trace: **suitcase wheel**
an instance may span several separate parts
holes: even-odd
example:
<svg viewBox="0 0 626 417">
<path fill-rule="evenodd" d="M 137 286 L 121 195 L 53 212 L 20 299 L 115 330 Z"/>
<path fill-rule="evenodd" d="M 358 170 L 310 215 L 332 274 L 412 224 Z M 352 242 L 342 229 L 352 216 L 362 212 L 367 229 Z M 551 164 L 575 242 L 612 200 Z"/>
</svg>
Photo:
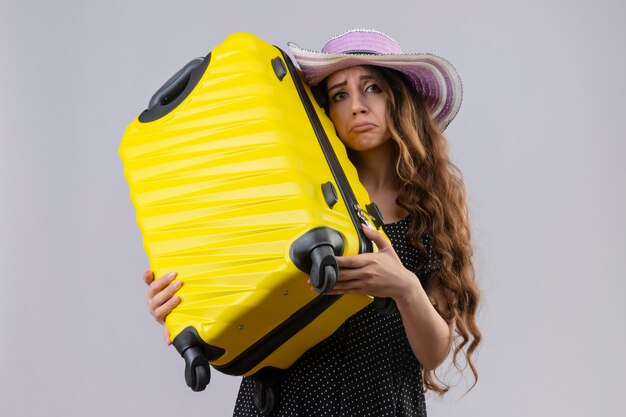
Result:
<svg viewBox="0 0 626 417">
<path fill-rule="evenodd" d="M 210 371 L 208 367 L 203 365 L 198 365 L 194 367 L 194 372 L 195 374 L 193 378 L 195 384 L 191 387 L 193 391 L 203 391 L 206 387 L 209 382 L 210 378 Z"/>
<path fill-rule="evenodd" d="M 194 391 L 204 391 L 210 380 L 210 372 L 208 364 L 208 361 L 202 352 L 199 347 L 191 347 L 185 351 L 183 357 L 185 360 L 185 379 L 188 386 Z"/>
<path fill-rule="evenodd" d="M 187 385 L 194 391 L 201 391 L 205 389 L 210 380 L 210 372 L 209 361 L 214 360 L 223 355 L 224 349 L 214 346 L 206 344 L 201 338 L 195 328 L 190 326 L 186 328 L 175 337 L 173 341 L 174 346 L 184 359 L 185 365 L 185 369 L 184 374 Z"/>
<path fill-rule="evenodd" d="M 254 403 L 258 410 L 266 414 L 272 411 L 274 407 L 276 402 L 277 393 L 275 387 L 265 385 L 262 383 L 257 382 L 255 385 L 255 390 L 253 398 Z"/>
<path fill-rule="evenodd" d="M 392 314 L 396 312 L 397 308 L 395 303 L 393 299 L 389 298 L 382 298 L 376 297 L 373 302 L 374 308 L 379 314 L 387 316 Z"/>
<path fill-rule="evenodd" d="M 337 279 L 337 273 L 336 268 L 332 265 L 325 265 L 323 269 L 323 273 L 320 278 L 320 281 L 315 289 L 321 293 L 329 291 L 333 288 L 336 283 Z"/>
<path fill-rule="evenodd" d="M 311 258 L 312 264 L 310 272 L 310 281 L 312 286 L 317 292 L 322 293 L 326 292 L 332 289 L 336 283 L 337 279 L 337 265 L 333 248 L 328 245 L 322 245 L 311 250 Z"/>
<path fill-rule="evenodd" d="M 310 283 L 314 290 L 321 293 L 329 291 L 333 288 L 337 281 L 338 269 L 336 257 L 342 255 L 344 250 L 344 241 L 342 235 L 336 230 L 325 227 L 320 227 L 309 231 L 300 237 L 291 245 L 290 258 L 300 270 L 310 275 Z"/>
<path fill-rule="evenodd" d="M 258 372 L 252 377 L 254 381 L 254 386 L 253 401 L 256 408 L 264 414 L 268 414 L 274 409 L 278 402 L 279 394 L 279 381 L 283 372 L 283 371 L 276 368 L 268 367 Z"/>
</svg>

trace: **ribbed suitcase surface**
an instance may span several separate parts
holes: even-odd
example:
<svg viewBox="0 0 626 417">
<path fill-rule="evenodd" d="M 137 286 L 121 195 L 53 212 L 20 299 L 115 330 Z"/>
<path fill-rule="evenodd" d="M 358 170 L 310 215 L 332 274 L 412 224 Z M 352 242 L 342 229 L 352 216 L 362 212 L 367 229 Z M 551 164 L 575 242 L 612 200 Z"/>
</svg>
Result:
<svg viewBox="0 0 626 417">
<path fill-rule="evenodd" d="M 216 349 L 205 349 L 211 364 L 226 373 L 251 375 L 265 366 L 286 368 L 308 349 L 330 335 L 349 317 L 372 301 L 366 296 L 328 297 L 314 292 L 306 282 L 308 276 L 292 262 L 292 243 L 311 230 L 325 228 L 337 231 L 344 240 L 343 255 L 356 254 L 363 250 L 354 216 L 321 147 L 296 87 L 296 82 L 281 51 L 249 34 L 239 33 L 226 38 L 182 83 L 187 89 L 173 106 L 174 97 L 161 98 L 162 105 L 171 108 L 154 116 L 134 120 L 127 128 L 120 147 L 126 177 L 151 268 L 157 277 L 174 270 L 185 284 L 178 292 L 182 302 L 168 315 L 166 324 L 173 341 L 186 328 L 192 327 L 207 345 Z M 330 121 L 312 99 L 316 114 L 357 200 L 363 208 L 369 200 Z M 321 186 L 330 182 L 337 193 L 337 202 L 330 208 Z M 304 320 L 303 308 L 318 303 L 318 311 Z M 249 358 L 259 352 L 268 338 L 273 346 L 259 358 Z M 275 329 L 295 327 L 295 334 L 286 337 Z M 307 323 L 303 327 L 293 323 L 294 318 Z M 304 90 L 311 100 L 311 91 L 305 86 Z"/>
</svg>

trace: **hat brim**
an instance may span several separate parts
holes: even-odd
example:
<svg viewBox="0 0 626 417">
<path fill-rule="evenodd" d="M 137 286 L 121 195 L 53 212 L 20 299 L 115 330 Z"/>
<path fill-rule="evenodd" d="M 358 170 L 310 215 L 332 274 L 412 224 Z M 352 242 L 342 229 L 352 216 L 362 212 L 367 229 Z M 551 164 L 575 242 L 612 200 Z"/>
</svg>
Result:
<svg viewBox="0 0 626 417">
<path fill-rule="evenodd" d="M 405 74 L 422 97 L 433 119 L 442 131 L 446 128 L 459 111 L 462 100 L 462 84 L 459 76 L 455 69 L 446 59 L 430 54 L 385 54 L 381 55 L 367 54 L 341 54 L 318 52 L 303 49 L 292 43 L 288 44 L 308 83 L 314 86 L 336 71 L 356 65 L 373 65 L 393 69 Z"/>
</svg>

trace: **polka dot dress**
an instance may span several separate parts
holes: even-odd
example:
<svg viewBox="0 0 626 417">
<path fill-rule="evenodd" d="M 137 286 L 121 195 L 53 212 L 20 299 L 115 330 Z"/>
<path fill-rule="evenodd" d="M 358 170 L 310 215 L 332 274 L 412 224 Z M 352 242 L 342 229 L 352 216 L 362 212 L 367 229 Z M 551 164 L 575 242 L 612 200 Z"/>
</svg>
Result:
<svg viewBox="0 0 626 417">
<path fill-rule="evenodd" d="M 279 399 L 274 409 L 269 415 L 286 417 L 297 416 L 333 417 L 338 416 L 426 416 L 421 367 L 409 345 L 400 316 L 397 312 L 388 316 L 381 315 L 370 304 L 348 320 L 331 336 L 308 351 L 282 375 L 280 382 Z M 405 241 L 410 219 L 406 218 L 398 222 L 383 225 L 384 230 L 405 267 L 415 272 L 422 280 L 438 263 L 427 238 L 423 239 L 428 255 L 420 253 Z M 264 416 L 253 404 L 254 379 L 243 377 L 234 412 L 234 417 Z"/>
</svg>

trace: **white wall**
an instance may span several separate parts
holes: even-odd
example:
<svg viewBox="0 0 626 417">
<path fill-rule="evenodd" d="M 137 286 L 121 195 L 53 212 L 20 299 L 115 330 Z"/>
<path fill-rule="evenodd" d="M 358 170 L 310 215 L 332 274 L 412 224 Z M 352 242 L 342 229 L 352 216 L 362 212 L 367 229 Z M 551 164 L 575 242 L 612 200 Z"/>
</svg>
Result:
<svg viewBox="0 0 626 417">
<path fill-rule="evenodd" d="M 461 112 L 447 131 L 454 159 L 465 173 L 474 228 L 477 272 L 484 298 L 479 319 L 485 338 L 477 360 L 480 382 L 466 397 L 462 383 L 446 400 L 429 399 L 429 413 L 434 416 L 621 416 L 626 389 L 625 283 L 626 279 L 626 54 L 625 5 L 619 1 L 494 1 L 398 2 L 366 1 L 271 2 L 217 1 L 110 0 L 105 2 L 1 0 L 0 15 L 0 272 L 0 410 L 4 416 L 225 416 L 231 414 L 239 379 L 217 374 L 204 393 L 191 393 L 182 380 L 182 360 L 162 343 L 160 329 L 147 314 L 141 273 L 147 265 L 117 150 L 125 126 L 144 108 L 155 89 L 192 57 L 204 55 L 230 32 L 246 30 L 284 48 L 288 40 L 317 50 L 331 35 L 352 27 L 375 27 L 395 37 L 407 52 L 432 52 L 452 60 L 463 78 L 465 94 Z"/>
</svg>

